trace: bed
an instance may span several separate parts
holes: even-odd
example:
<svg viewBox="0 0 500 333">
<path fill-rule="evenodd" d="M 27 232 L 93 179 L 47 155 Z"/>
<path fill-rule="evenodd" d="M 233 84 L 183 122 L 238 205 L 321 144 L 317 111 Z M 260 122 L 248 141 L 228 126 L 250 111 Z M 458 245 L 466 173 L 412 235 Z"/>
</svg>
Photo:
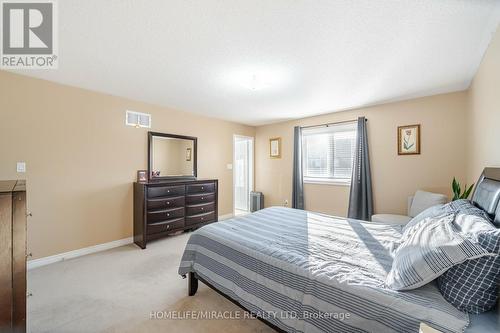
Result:
<svg viewBox="0 0 500 333">
<path fill-rule="evenodd" d="M 340 218 L 307 211 L 280 207 L 271 207 L 252 214 L 208 225 L 196 231 L 191 235 L 180 263 L 179 274 L 188 277 L 189 296 L 196 294 L 198 279 L 243 308 L 251 312 L 279 331 L 292 332 L 418 332 L 422 323 L 443 332 L 465 332 L 480 332 L 488 328 L 498 328 L 497 315 L 493 314 L 474 316 L 473 323 L 476 328 L 470 326 L 470 317 L 455 308 L 442 297 L 436 285 L 432 282 L 415 290 L 400 292 L 385 287 L 385 278 L 391 267 L 392 259 L 390 254 L 392 243 L 401 236 L 402 227 L 398 226 Z M 484 207 L 496 210 L 496 205 L 492 208 L 491 196 L 483 192 L 475 195 Z M 484 174 L 497 176 L 500 181 L 500 171 L 490 172 L 486 169 Z M 491 185 L 483 175 L 480 181 Z"/>
</svg>

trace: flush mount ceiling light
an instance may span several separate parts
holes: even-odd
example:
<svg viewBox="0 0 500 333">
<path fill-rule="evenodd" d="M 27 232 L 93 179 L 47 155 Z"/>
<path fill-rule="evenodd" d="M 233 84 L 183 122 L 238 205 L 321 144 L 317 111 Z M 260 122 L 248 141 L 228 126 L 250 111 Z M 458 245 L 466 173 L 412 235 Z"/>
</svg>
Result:
<svg viewBox="0 0 500 333">
<path fill-rule="evenodd" d="M 270 92 L 282 89 L 290 83 L 289 75 L 286 71 L 280 68 L 266 68 L 246 67 L 242 67 L 229 72 L 222 77 L 223 84 L 230 88 L 230 89 L 248 91 L 261 91 Z"/>
</svg>

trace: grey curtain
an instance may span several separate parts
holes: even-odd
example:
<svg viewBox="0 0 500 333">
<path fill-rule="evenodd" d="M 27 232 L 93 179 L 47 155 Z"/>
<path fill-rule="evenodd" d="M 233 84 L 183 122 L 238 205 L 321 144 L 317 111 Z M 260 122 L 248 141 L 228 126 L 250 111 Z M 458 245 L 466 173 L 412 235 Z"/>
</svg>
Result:
<svg viewBox="0 0 500 333">
<path fill-rule="evenodd" d="M 301 127 L 297 126 L 294 129 L 294 144 L 293 167 L 293 180 L 292 203 L 292 207 L 299 209 L 304 209 L 303 179 L 302 151 L 302 134 Z"/>
<path fill-rule="evenodd" d="M 359 117 L 357 124 L 357 132 L 356 149 L 354 159 L 353 169 L 350 193 L 348 216 L 349 218 L 370 221 L 373 214 L 373 206 L 372 187 L 369 154 L 368 142 L 366 124 L 366 117 Z"/>
</svg>

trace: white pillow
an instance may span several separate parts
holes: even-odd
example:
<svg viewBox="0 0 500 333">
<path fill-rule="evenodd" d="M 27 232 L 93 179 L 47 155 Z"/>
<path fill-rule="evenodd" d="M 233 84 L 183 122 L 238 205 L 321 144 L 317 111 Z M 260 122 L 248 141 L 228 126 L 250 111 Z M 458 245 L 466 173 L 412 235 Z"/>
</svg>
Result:
<svg viewBox="0 0 500 333">
<path fill-rule="evenodd" d="M 386 285 L 390 288 L 396 290 L 408 290 L 415 289 L 428 283 L 437 278 L 453 266 L 468 260 L 490 255 L 485 249 L 479 245 L 476 239 L 465 234 L 460 233 L 453 224 L 455 214 L 446 214 L 435 218 L 430 217 L 405 230 L 395 251 L 392 267 L 386 279 Z"/>
<path fill-rule="evenodd" d="M 446 211 L 443 204 L 439 204 L 428 208 L 420 213 L 414 217 L 404 226 L 403 230 L 405 230 L 412 227 L 421 221 L 427 218 L 432 217 L 432 218 L 437 217 L 444 214 Z"/>
<path fill-rule="evenodd" d="M 471 215 L 460 213 L 458 213 L 455 219 L 454 224 L 461 233 L 465 233 L 470 234 L 476 237 L 479 233 L 491 230 L 496 230 L 496 227 L 490 222 L 484 218 L 476 215 Z"/>
</svg>

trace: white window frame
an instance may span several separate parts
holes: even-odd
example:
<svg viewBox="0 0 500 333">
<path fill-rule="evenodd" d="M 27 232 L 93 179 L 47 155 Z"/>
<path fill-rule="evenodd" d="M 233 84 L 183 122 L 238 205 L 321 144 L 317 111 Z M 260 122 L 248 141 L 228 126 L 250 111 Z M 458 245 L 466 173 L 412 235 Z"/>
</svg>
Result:
<svg viewBox="0 0 500 333">
<path fill-rule="evenodd" d="M 341 186 L 345 186 L 349 187 L 351 184 L 351 179 L 330 178 L 321 179 L 317 178 L 312 178 L 304 177 L 302 181 L 306 184 L 311 184 L 330 185 Z"/>
<path fill-rule="evenodd" d="M 335 185 L 333 186 L 351 186 L 352 175 L 350 178 L 332 178 L 308 177 L 304 174 L 303 177 L 303 182 L 306 184 Z M 324 127 L 318 127 L 316 128 L 306 128 L 302 130 L 302 138 L 310 133 L 309 135 L 315 132 L 319 132 L 321 130 L 325 131 Z M 353 126 L 356 131 L 356 121 L 338 124 L 331 124 L 326 127 L 333 128 L 339 126 Z M 305 156 L 306 154 L 306 150 L 304 145 L 304 141 L 302 141 L 302 157 L 303 169 L 305 173 L 306 169 L 305 165 L 307 161 Z"/>
</svg>

